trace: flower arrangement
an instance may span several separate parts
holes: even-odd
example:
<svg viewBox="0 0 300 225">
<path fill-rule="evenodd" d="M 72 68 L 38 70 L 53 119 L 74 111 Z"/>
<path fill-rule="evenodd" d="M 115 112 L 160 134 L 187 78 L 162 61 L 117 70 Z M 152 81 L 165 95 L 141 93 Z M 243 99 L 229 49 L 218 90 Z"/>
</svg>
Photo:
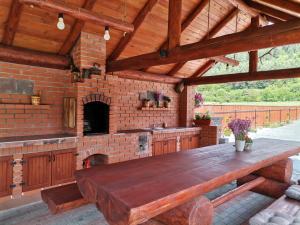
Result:
<svg viewBox="0 0 300 225">
<path fill-rule="evenodd" d="M 250 151 L 252 149 L 253 141 L 249 136 L 246 136 L 245 141 L 245 148 L 243 148 L 247 151 Z"/>
<path fill-rule="evenodd" d="M 243 140 L 245 140 L 245 138 L 251 126 L 251 120 L 233 119 L 228 125 L 228 126 L 232 131 L 236 138 L 238 135 L 241 139 L 243 136 Z"/>
<path fill-rule="evenodd" d="M 200 93 L 196 93 L 194 97 L 195 101 L 195 106 L 197 107 L 201 107 L 199 106 L 203 105 L 204 101 L 204 98 L 202 94 Z"/>
<path fill-rule="evenodd" d="M 157 107 L 159 107 L 159 103 L 162 99 L 163 98 L 163 94 L 159 92 L 155 92 L 154 95 L 154 97 Z"/>
<path fill-rule="evenodd" d="M 251 126 L 251 120 L 233 119 L 228 125 L 228 126 L 231 130 L 233 133 L 235 137 L 235 146 L 237 151 L 243 151 L 245 147 L 246 139 L 247 137 L 249 141 L 250 141 L 247 135 L 249 130 Z"/>
<path fill-rule="evenodd" d="M 194 121 L 195 125 L 199 126 L 204 125 L 210 125 L 211 121 L 211 114 L 210 116 L 209 111 L 205 112 L 207 113 L 201 114 L 196 114 L 195 117 Z"/>
</svg>

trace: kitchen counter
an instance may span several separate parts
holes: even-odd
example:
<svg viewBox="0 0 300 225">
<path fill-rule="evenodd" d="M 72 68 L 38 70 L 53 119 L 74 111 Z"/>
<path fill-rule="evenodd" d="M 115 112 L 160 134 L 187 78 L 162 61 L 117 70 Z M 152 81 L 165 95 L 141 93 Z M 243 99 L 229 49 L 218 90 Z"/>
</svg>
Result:
<svg viewBox="0 0 300 225">
<path fill-rule="evenodd" d="M 51 134 L 47 135 L 40 135 L 24 136 L 8 137 L 0 138 L 0 149 L 7 148 L 22 147 L 36 145 L 54 144 L 58 144 L 68 142 L 77 142 L 77 137 L 73 135 L 67 134 Z"/>
<path fill-rule="evenodd" d="M 135 133 L 150 132 L 154 134 L 155 133 L 166 133 L 183 132 L 197 131 L 201 130 L 201 127 L 171 127 L 169 128 L 145 128 L 141 129 L 125 130 L 118 131 L 118 133 Z"/>
</svg>

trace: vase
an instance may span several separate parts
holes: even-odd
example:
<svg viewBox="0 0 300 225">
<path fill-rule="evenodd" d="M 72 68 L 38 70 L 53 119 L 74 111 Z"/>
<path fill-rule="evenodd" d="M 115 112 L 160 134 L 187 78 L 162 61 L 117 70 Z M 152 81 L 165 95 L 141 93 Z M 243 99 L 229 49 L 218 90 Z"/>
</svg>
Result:
<svg viewBox="0 0 300 225">
<path fill-rule="evenodd" d="M 239 140 L 235 140 L 235 145 L 236 151 L 241 152 L 244 150 L 245 146 L 245 141 Z"/>
</svg>

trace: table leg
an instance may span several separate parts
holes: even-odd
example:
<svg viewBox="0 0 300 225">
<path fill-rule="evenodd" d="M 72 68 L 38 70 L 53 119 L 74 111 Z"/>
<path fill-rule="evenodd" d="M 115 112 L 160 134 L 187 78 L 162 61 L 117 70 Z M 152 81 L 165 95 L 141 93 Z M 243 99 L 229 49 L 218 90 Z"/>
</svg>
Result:
<svg viewBox="0 0 300 225">
<path fill-rule="evenodd" d="M 143 224 L 144 225 L 157 225 L 161 224 L 168 225 L 211 225 L 213 220 L 213 207 L 210 201 L 206 197 L 202 196 L 194 199 L 178 207 L 168 211 L 162 214 Z"/>
</svg>

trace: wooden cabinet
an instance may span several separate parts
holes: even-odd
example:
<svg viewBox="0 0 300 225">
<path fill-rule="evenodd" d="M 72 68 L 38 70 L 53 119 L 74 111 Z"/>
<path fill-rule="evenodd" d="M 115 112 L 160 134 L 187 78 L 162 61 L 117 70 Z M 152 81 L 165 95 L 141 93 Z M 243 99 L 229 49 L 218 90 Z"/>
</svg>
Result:
<svg viewBox="0 0 300 225">
<path fill-rule="evenodd" d="M 69 182 L 73 180 L 74 178 L 74 172 L 76 168 L 76 160 L 75 151 L 72 149 L 68 149 L 70 150 L 65 150 L 52 152 L 52 159 L 53 157 L 52 166 L 52 185 Z"/>
<path fill-rule="evenodd" d="M 177 141 L 174 137 L 174 139 L 171 139 L 159 141 L 154 141 L 153 144 L 153 154 L 154 156 L 176 152 L 177 150 Z"/>
<path fill-rule="evenodd" d="M 181 149 L 179 150 L 183 151 L 192 149 L 197 148 L 201 147 L 200 146 L 200 139 L 199 135 L 192 135 L 187 136 L 182 136 L 181 139 L 181 143 L 180 141 Z"/>
<path fill-rule="evenodd" d="M 76 161 L 75 156 L 75 149 L 67 149 L 58 151 L 27 154 L 23 155 L 23 191 L 28 191 L 40 188 L 63 183 L 68 182 L 73 180 L 73 174 L 75 170 L 75 165 Z"/>
<path fill-rule="evenodd" d="M 40 153 L 26 154 L 23 157 L 23 191 L 27 191 L 36 189 L 42 187 L 46 187 L 51 185 L 51 152 L 44 152 Z"/>
<path fill-rule="evenodd" d="M 13 182 L 13 168 L 12 164 L 13 158 L 12 156 L 3 156 L 5 157 L 0 157 L 0 197 L 7 196 L 12 194 L 12 190 L 10 186 Z"/>
</svg>

